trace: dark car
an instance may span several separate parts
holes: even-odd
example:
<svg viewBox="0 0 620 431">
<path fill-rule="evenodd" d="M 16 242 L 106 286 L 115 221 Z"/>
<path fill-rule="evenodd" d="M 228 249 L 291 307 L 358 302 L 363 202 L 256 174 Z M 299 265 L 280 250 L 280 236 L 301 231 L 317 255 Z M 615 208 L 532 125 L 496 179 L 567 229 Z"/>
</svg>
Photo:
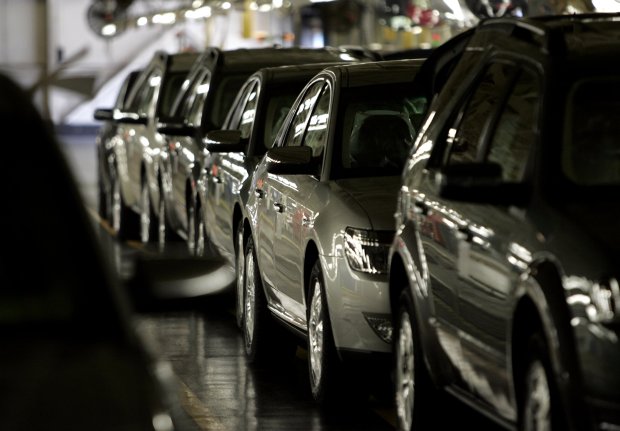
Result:
<svg viewBox="0 0 620 431">
<path fill-rule="evenodd" d="M 514 19 L 489 19 L 473 29 L 456 65 L 431 107 L 404 170 L 396 214 L 396 235 L 389 254 L 390 293 L 395 326 L 395 384 L 399 429 L 410 430 L 431 422 L 438 395 L 446 391 L 506 427 L 527 430 L 620 430 L 620 290 L 618 283 L 620 228 L 618 114 L 620 107 L 620 23 L 617 15 L 600 14 Z"/>
<path fill-rule="evenodd" d="M 183 87 L 183 92 L 175 103 L 173 118 L 161 125 L 159 131 L 167 137 L 166 156 L 161 170 L 164 174 L 161 182 L 169 228 L 173 231 L 173 235 L 189 241 L 190 250 L 194 244 L 194 227 L 188 225 L 195 220 L 196 183 L 201 171 L 204 167 L 204 160 L 207 155 L 203 140 L 207 132 L 221 128 L 237 94 L 247 78 L 254 72 L 263 67 L 310 63 L 344 61 L 358 61 L 366 58 L 354 52 L 331 48 L 275 48 L 266 48 L 223 50 L 216 48 L 208 48 L 195 63 Z"/>
<path fill-rule="evenodd" d="M 113 216 L 112 211 L 120 209 L 120 190 L 113 191 L 111 188 L 113 184 L 109 175 L 110 174 L 109 163 L 113 160 L 112 156 L 113 152 L 111 148 L 110 141 L 117 133 L 117 123 L 114 116 L 127 110 L 127 102 L 131 89 L 142 70 L 135 70 L 127 74 L 120 87 L 115 102 L 111 108 L 100 108 L 95 110 L 94 115 L 95 119 L 103 122 L 96 137 L 96 142 L 98 167 L 98 209 L 100 217 L 104 220 L 111 222 L 119 219 L 118 215 Z"/>
<path fill-rule="evenodd" d="M 301 336 L 307 347 L 310 388 L 315 401 L 327 404 L 342 394 L 354 393 L 352 381 L 368 389 L 378 376 L 388 379 L 392 327 L 387 278 L 387 252 L 393 236 L 393 215 L 402 169 L 426 109 L 426 100 L 412 83 L 423 62 L 419 59 L 330 66 L 314 76 L 299 93 L 274 141 L 253 172 L 242 226 L 238 232 L 238 245 L 243 252 L 242 280 L 244 309 L 243 328 L 246 353 L 250 361 L 274 357 L 273 346 L 284 342 L 273 333 L 272 322 L 281 323 Z"/>
<path fill-rule="evenodd" d="M 333 62 L 292 66 L 283 66 L 260 69 L 249 78 L 239 92 L 223 124 L 223 129 L 209 132 L 206 138 L 206 148 L 210 154 L 206 168 L 202 170 L 197 185 L 197 199 L 195 204 L 196 224 L 190 220 L 189 225 L 194 226 L 196 255 L 201 255 L 210 247 L 215 248 L 218 253 L 228 259 L 237 271 L 237 291 L 236 316 L 239 327 L 243 316 L 243 249 L 239 246 L 244 231 L 240 226 L 241 221 L 247 217 L 245 205 L 251 192 L 250 187 L 252 173 L 265 152 L 273 145 L 276 135 L 298 94 L 311 78 Z"/>
<path fill-rule="evenodd" d="M 0 212 L 0 221 L 5 228 L 0 255 L 0 330 L 3 348 L 0 358 L 0 430 L 117 430 L 154 431 L 173 430 L 174 424 L 172 401 L 176 398 L 173 377 L 138 335 L 130 318 L 131 305 L 103 251 L 61 147 L 23 90 L 4 76 L 0 76 L 0 128 L 20 130 L 20 141 L 29 148 L 29 175 L 23 175 L 21 164 L 6 163 L 0 171 L 0 180 L 6 187 L 5 204 Z M 47 209 L 42 215 L 40 205 Z"/>
<path fill-rule="evenodd" d="M 169 116 L 174 102 L 191 67 L 199 54 L 186 52 L 172 54 L 161 51 L 155 54 L 138 78 L 128 97 L 125 110 L 115 112 L 114 119 L 117 126 L 117 134 L 107 141 L 110 147 L 105 161 L 101 163 L 108 173 L 101 178 L 109 178 L 111 184 L 103 189 L 111 191 L 112 196 L 106 199 L 113 202 L 110 221 L 119 238 L 124 239 L 138 239 L 143 242 L 160 241 L 164 219 L 160 215 L 163 209 L 157 184 L 159 161 L 165 143 L 162 136 L 157 132 L 159 118 Z"/>
</svg>

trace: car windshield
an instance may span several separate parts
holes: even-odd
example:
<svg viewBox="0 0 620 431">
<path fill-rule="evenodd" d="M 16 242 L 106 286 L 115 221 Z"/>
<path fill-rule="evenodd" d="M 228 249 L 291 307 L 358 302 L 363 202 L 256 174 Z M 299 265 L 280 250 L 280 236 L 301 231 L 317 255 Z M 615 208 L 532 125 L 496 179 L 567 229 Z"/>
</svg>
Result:
<svg viewBox="0 0 620 431">
<path fill-rule="evenodd" d="M 393 175 L 400 174 L 412 145 L 414 137 L 426 111 L 426 99 L 409 93 L 403 84 L 377 85 L 360 88 L 350 88 L 343 92 L 342 109 L 342 119 L 340 137 L 341 149 L 335 153 L 340 155 L 339 161 L 336 157 L 333 163 L 335 177 L 344 178 L 353 177 Z"/>
<path fill-rule="evenodd" d="M 565 176 L 572 182 L 580 186 L 616 186 L 620 184 L 620 81 L 617 77 L 584 80 L 576 84 L 569 96 L 565 126 L 565 137 L 561 155 L 562 169 Z"/>
</svg>

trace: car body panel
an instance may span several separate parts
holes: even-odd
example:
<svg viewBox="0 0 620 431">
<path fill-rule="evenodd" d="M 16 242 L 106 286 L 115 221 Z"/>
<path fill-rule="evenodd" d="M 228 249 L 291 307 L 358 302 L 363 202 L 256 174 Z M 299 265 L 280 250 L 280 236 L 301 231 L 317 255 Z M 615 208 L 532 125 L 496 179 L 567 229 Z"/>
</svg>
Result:
<svg viewBox="0 0 620 431">
<path fill-rule="evenodd" d="M 396 272 L 402 270 L 413 295 L 424 359 L 437 386 L 443 387 L 509 428 L 518 424 L 526 336 L 538 328 L 546 339 L 553 376 L 564 409 L 561 414 L 570 429 L 598 429 L 619 424 L 620 396 L 619 375 L 611 369 L 620 354 L 617 323 L 602 323 L 595 305 L 597 286 L 617 274 L 617 253 L 610 240 L 618 235 L 617 223 L 611 221 L 618 206 L 601 188 L 575 187 L 561 170 L 569 164 L 566 152 L 574 129 L 587 128 L 587 117 L 599 115 L 592 91 L 587 92 L 583 109 L 575 100 L 583 83 L 602 79 L 597 97 L 617 98 L 605 78 L 616 74 L 608 61 L 619 48 L 617 44 L 618 25 L 604 15 L 574 18 L 588 23 L 583 32 L 573 35 L 571 18 L 551 17 L 527 22 L 550 44 L 547 52 L 534 43 L 524 43 L 520 34 L 501 36 L 509 21 L 482 23 L 472 35 L 453 73 L 446 81 L 428 115 L 403 174 L 397 214 L 397 233 L 389 255 L 392 280 L 401 280 Z M 495 177 L 489 168 L 491 161 L 502 165 L 501 177 Z M 571 110 L 588 109 L 565 126 Z M 479 144 L 485 150 L 468 159 Z M 588 178 L 596 182 L 606 170 Z M 587 171 L 582 165 L 586 159 L 579 159 L 575 166 Z M 587 139 L 591 151 L 595 151 L 592 138 Z M 392 298 L 399 296 L 394 282 Z M 558 48 L 564 55 L 550 56 Z"/>
<path fill-rule="evenodd" d="M 346 228 L 352 228 L 370 231 L 374 229 L 391 231 L 399 181 L 396 169 L 392 175 L 372 176 L 373 167 L 357 171 L 349 167 L 347 146 L 364 133 L 358 131 L 365 118 L 380 115 L 399 116 L 371 97 L 377 105 L 372 108 L 356 99 L 348 99 L 352 93 L 363 94 L 364 87 L 389 89 L 385 82 L 399 82 L 403 87 L 411 82 L 421 61 L 402 61 L 350 66 L 335 66 L 327 68 L 310 81 L 299 95 L 276 139 L 275 149 L 267 152 L 252 175 L 252 190 L 247 205 L 248 222 L 257 248 L 257 258 L 269 307 L 277 317 L 295 326 L 303 333 L 306 329 L 306 278 L 314 259 L 319 259 L 324 274 L 326 295 L 335 344 L 339 352 L 390 352 L 391 345 L 379 337 L 367 320 L 367 314 L 389 315 L 389 299 L 386 274 L 361 272 L 351 268 L 346 257 L 347 239 Z M 310 146 L 311 164 L 301 168 L 304 174 L 277 173 L 279 162 L 273 158 L 277 149 L 296 148 L 296 141 Z M 413 88 L 399 89 L 399 97 L 417 94 Z M 345 168 L 341 167 L 341 150 L 344 154 Z M 298 141 L 306 128 L 308 129 L 302 140 Z"/>
<path fill-rule="evenodd" d="M 221 128 L 238 92 L 248 77 L 262 67 L 296 64 L 342 61 L 340 57 L 346 53 L 330 48 L 319 49 L 303 48 L 266 48 L 223 50 L 215 48 L 208 48 L 195 63 L 184 87 L 184 92 L 175 103 L 175 114 L 176 120 L 197 128 L 193 136 L 183 139 L 168 135 L 170 154 L 170 163 L 163 166 L 170 193 L 165 198 L 174 205 L 169 206 L 167 216 L 172 227 L 181 237 L 187 237 L 188 222 L 187 217 L 188 205 L 195 203 L 187 203 L 187 197 L 203 200 L 202 194 L 197 193 L 198 189 L 206 191 L 208 182 L 197 187 L 200 176 L 207 167 L 207 160 L 209 156 L 204 147 L 203 138 L 209 131 Z M 349 61 L 357 61 L 356 57 L 348 55 Z M 176 156 L 181 153 L 187 156 Z"/>
</svg>

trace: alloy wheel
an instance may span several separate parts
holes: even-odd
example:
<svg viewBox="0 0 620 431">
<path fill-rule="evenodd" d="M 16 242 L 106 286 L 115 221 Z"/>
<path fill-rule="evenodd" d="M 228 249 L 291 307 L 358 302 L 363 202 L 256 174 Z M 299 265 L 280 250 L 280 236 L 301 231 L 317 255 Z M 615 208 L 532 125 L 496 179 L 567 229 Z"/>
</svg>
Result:
<svg viewBox="0 0 620 431">
<path fill-rule="evenodd" d="M 236 280 L 236 319 L 238 327 L 242 327 L 244 316 L 244 295 L 245 273 L 245 262 L 243 238 L 243 234 L 242 229 L 239 229 L 237 235 L 237 244 L 236 267 L 236 271 L 237 275 Z"/>
<path fill-rule="evenodd" d="M 415 392 L 414 369 L 414 342 L 410 316 L 408 312 L 402 311 L 400 317 L 400 322 L 395 349 L 395 357 L 396 363 L 395 370 L 396 408 L 400 429 L 406 430 L 410 430 L 412 426 L 412 416 Z"/>
<path fill-rule="evenodd" d="M 140 239 L 142 243 L 147 243 L 150 238 L 150 225 L 151 221 L 150 212 L 150 197 L 148 187 L 144 181 L 141 188 L 140 203 L 141 207 L 140 216 Z"/>
<path fill-rule="evenodd" d="M 308 332 L 310 351 L 309 361 L 310 359 L 311 382 L 313 389 L 319 386 L 321 382 L 324 356 L 324 335 L 323 306 L 321 292 L 321 286 L 318 280 L 315 279 L 312 287 L 313 291 L 310 308 L 308 327 Z"/>
<path fill-rule="evenodd" d="M 121 226 L 121 218 L 122 200 L 120 188 L 120 183 L 117 176 L 115 171 L 112 176 L 111 198 L 109 209 L 111 213 L 110 215 L 113 231 L 117 234 L 119 233 Z"/>
<path fill-rule="evenodd" d="M 546 431 L 551 430 L 551 392 L 548 379 L 543 365 L 540 360 L 533 361 L 527 374 L 526 387 L 526 396 L 524 408 L 524 431 Z"/>
<path fill-rule="evenodd" d="M 256 286 L 255 279 L 257 275 L 255 273 L 256 269 L 254 263 L 253 250 L 250 248 L 247 252 L 245 258 L 245 266 L 246 272 L 244 277 L 244 302 L 245 306 L 244 313 L 244 327 L 246 343 L 246 349 L 252 345 L 254 333 L 255 317 L 255 304 Z"/>
</svg>

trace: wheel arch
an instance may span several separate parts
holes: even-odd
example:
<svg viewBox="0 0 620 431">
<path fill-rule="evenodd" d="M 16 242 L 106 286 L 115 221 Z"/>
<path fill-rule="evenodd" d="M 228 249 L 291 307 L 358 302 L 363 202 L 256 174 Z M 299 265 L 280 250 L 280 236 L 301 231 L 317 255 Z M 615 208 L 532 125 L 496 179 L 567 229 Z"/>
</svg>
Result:
<svg viewBox="0 0 620 431">
<path fill-rule="evenodd" d="M 310 240 L 306 245 L 304 256 L 303 267 L 303 286 L 304 298 L 308 298 L 309 288 L 309 276 L 315 263 L 319 258 L 319 254 L 318 247 L 314 241 Z"/>
<path fill-rule="evenodd" d="M 511 330 L 511 353 L 513 381 L 517 404 L 520 410 L 523 395 L 519 380 L 523 373 L 522 355 L 515 351 L 522 347 L 523 338 L 531 335 L 533 330 L 540 329 L 547 345 L 549 358 L 565 415 L 566 424 L 570 430 L 583 429 L 586 425 L 586 413 L 580 398 L 583 386 L 573 330 L 571 324 L 571 314 L 566 298 L 562 281 L 562 270 L 553 260 L 540 260 L 533 264 L 522 286 L 521 295 L 517 302 L 513 316 L 513 324 Z M 534 320 L 527 313 L 534 313 Z"/>
</svg>

